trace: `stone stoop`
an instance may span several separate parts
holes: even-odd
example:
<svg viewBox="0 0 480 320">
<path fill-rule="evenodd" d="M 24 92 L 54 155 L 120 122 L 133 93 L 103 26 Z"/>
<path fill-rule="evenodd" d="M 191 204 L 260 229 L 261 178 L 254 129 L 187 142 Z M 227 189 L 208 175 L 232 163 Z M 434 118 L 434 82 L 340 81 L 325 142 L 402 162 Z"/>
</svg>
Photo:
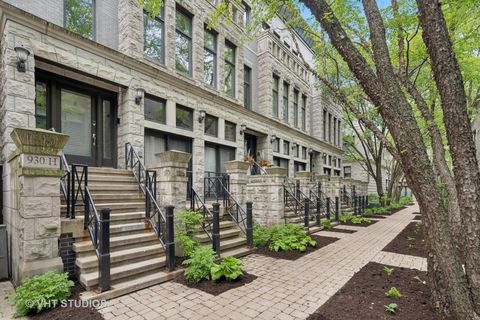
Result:
<svg viewBox="0 0 480 320">
<path fill-rule="evenodd" d="M 177 272 L 168 272 L 165 268 L 165 256 L 164 249 L 156 236 L 149 223 L 145 221 L 145 206 L 144 195 L 140 190 L 132 172 L 128 170 L 107 168 L 99 168 L 89 167 L 89 188 L 98 211 L 104 208 L 111 208 L 110 224 L 111 290 L 100 293 L 96 290 L 98 282 L 98 261 L 90 238 L 77 239 L 73 246 L 73 250 L 76 254 L 75 266 L 78 280 L 87 291 L 82 294 L 81 299 L 85 300 L 94 299 L 111 299 L 140 289 L 171 280 Z M 81 217 L 83 213 L 83 207 L 76 207 L 76 216 Z M 62 212 L 66 210 L 64 202 L 62 204 Z"/>
</svg>

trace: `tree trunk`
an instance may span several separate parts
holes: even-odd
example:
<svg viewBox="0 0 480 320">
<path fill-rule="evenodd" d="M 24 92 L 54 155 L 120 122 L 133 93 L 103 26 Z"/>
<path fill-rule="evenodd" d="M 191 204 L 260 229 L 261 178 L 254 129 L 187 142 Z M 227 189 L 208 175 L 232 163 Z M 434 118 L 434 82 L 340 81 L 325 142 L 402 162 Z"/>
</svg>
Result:
<svg viewBox="0 0 480 320">
<path fill-rule="evenodd" d="M 447 213 L 442 197 L 436 187 L 435 174 L 432 167 L 419 129 L 410 106 L 396 79 L 386 43 L 384 26 L 380 13 L 374 0 L 364 0 L 363 2 L 371 34 L 373 52 L 377 76 L 365 59 L 354 46 L 330 8 L 326 0 L 301 0 L 310 9 L 329 36 L 332 44 L 343 58 L 372 102 L 378 109 L 390 131 L 400 155 L 401 164 L 408 183 L 413 189 L 425 218 L 426 226 L 426 242 L 430 249 L 429 258 L 429 276 L 432 283 L 434 297 L 438 300 L 439 306 L 447 313 L 458 319 L 475 319 L 476 316 L 463 272 L 462 265 L 454 246 L 454 241 L 448 224 Z"/>
</svg>

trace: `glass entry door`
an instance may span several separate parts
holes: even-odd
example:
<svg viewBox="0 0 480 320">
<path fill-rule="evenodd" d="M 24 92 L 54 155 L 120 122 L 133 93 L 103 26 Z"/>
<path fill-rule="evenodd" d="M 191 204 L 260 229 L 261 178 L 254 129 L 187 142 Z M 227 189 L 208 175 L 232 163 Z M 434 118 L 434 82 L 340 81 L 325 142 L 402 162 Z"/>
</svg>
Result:
<svg viewBox="0 0 480 320">
<path fill-rule="evenodd" d="M 37 126 L 46 129 L 53 128 L 57 131 L 69 135 L 69 139 L 64 149 L 68 164 L 86 164 L 90 166 L 104 166 L 111 167 L 115 166 L 116 134 L 116 123 L 115 94 L 55 76 L 47 74 L 37 76 L 36 93 L 36 117 L 38 117 Z"/>
</svg>

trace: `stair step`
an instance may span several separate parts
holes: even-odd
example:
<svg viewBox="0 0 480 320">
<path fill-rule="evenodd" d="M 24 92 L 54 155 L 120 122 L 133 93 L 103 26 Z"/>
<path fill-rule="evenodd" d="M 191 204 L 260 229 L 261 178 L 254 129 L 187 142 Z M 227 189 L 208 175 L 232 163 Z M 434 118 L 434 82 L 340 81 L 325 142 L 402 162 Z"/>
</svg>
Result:
<svg viewBox="0 0 480 320">
<path fill-rule="evenodd" d="M 112 193 L 106 193 L 100 192 L 96 193 L 92 192 L 91 194 L 93 199 L 94 199 L 95 203 L 99 203 L 108 201 L 111 202 L 129 202 L 144 201 L 144 197 L 143 193 L 139 190 L 139 191 L 134 193 L 130 192 L 124 194 Z"/>
<path fill-rule="evenodd" d="M 108 183 L 115 182 L 120 183 L 127 182 L 131 183 L 132 182 L 137 183 L 136 178 L 132 175 L 134 174 L 126 175 L 116 175 L 110 174 L 106 175 L 100 174 L 89 174 L 88 180 L 89 184 L 92 182 L 104 182 Z"/>
<path fill-rule="evenodd" d="M 104 185 L 94 184 L 93 185 L 89 185 L 89 190 L 93 193 L 98 192 L 105 193 L 108 191 L 120 191 L 139 192 L 140 190 L 138 184 L 129 184 L 125 185 L 121 184 L 108 184 Z"/>
<path fill-rule="evenodd" d="M 132 175 L 132 171 L 130 170 L 114 168 L 106 167 L 89 167 L 88 172 L 89 172 L 89 176 L 92 175 Z"/>
<path fill-rule="evenodd" d="M 246 246 L 242 246 L 244 247 L 238 247 L 223 251 L 222 253 L 221 251 L 221 257 L 223 257 L 232 256 L 237 258 L 242 257 L 255 252 L 255 249 L 253 248 L 249 248 Z"/>
<path fill-rule="evenodd" d="M 153 270 L 159 269 L 165 266 L 165 257 L 159 257 L 129 264 L 110 268 L 111 277 L 111 281 L 115 281 L 123 278 L 136 275 L 145 272 Z M 87 288 L 91 288 L 98 284 L 98 271 L 95 271 L 87 273 L 81 273 L 79 279 L 82 284 Z"/>
<path fill-rule="evenodd" d="M 220 241 L 220 251 L 222 252 L 230 250 L 234 248 L 243 247 L 247 246 L 246 245 L 246 239 L 242 237 L 236 237 L 238 238 L 225 239 Z"/>
<path fill-rule="evenodd" d="M 111 237 L 110 242 L 111 251 L 113 252 L 113 249 L 126 245 L 139 244 L 154 241 L 158 241 L 158 240 L 154 232 L 147 233 L 142 233 L 117 236 Z M 77 254 L 80 253 L 92 251 L 93 253 L 93 248 L 91 240 L 87 238 L 87 240 L 76 242 L 73 245 L 73 249 Z"/>
<path fill-rule="evenodd" d="M 221 230 L 220 235 L 220 239 L 224 239 L 229 238 L 238 237 L 240 233 L 240 230 L 232 228 L 233 229 Z M 208 242 L 210 241 L 209 237 L 204 233 L 200 233 L 193 236 L 194 239 L 201 243 Z"/>
<path fill-rule="evenodd" d="M 134 292 L 145 288 L 171 280 L 177 275 L 184 271 L 183 269 L 179 269 L 172 272 L 160 271 L 152 272 L 137 278 L 121 282 L 112 286 L 111 290 L 105 291 L 100 293 L 96 291 L 87 291 L 82 293 L 80 297 L 83 301 L 90 300 L 107 300 L 111 299 Z"/>
<path fill-rule="evenodd" d="M 122 221 L 135 220 L 144 220 L 145 218 L 145 212 L 141 211 L 137 212 L 133 212 L 119 213 L 112 212 L 110 216 L 110 219 L 111 223 L 117 223 Z M 141 221 L 136 221 L 139 222 Z"/>
<path fill-rule="evenodd" d="M 136 258 L 154 255 L 162 256 L 164 252 L 162 245 L 158 241 L 158 244 L 116 251 L 111 253 L 110 256 L 112 266 L 120 262 L 131 260 Z M 82 257 L 76 259 L 76 266 L 82 269 L 86 269 L 98 267 L 98 258 L 94 253 L 93 255 Z"/>
</svg>

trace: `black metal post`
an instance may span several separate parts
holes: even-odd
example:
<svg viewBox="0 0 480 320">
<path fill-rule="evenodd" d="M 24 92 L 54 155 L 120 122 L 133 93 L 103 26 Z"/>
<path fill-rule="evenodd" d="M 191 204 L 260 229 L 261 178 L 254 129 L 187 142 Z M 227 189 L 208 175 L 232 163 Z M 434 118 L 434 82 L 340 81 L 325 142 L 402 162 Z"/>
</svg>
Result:
<svg viewBox="0 0 480 320">
<path fill-rule="evenodd" d="M 295 197 L 298 199 L 300 199 L 300 180 L 296 180 L 295 183 L 296 188 L 295 189 Z"/>
<path fill-rule="evenodd" d="M 309 205 L 310 203 L 309 198 L 305 198 L 304 201 L 304 225 L 307 229 L 309 226 Z"/>
<path fill-rule="evenodd" d="M 359 201 L 358 196 L 355 196 L 354 199 L 354 212 L 355 216 L 359 215 Z"/>
<path fill-rule="evenodd" d="M 326 217 L 329 221 L 330 219 L 330 198 L 329 196 L 326 200 Z"/>
<path fill-rule="evenodd" d="M 101 210 L 101 215 L 99 223 L 100 225 L 100 232 L 98 248 L 99 254 L 99 277 L 98 288 L 100 292 L 106 291 L 110 289 L 110 212 L 110 208 L 105 208 Z"/>
<path fill-rule="evenodd" d="M 125 143 L 125 169 L 128 169 L 128 143 Z"/>
<path fill-rule="evenodd" d="M 253 202 L 250 201 L 246 202 L 246 228 L 247 246 L 250 248 L 254 247 L 253 246 L 253 218 L 252 207 L 252 203 Z"/>
<path fill-rule="evenodd" d="M 317 195 L 316 202 L 316 224 L 319 225 L 321 224 L 321 219 L 320 215 L 321 209 L 321 202 L 320 197 L 321 196 Z"/>
<path fill-rule="evenodd" d="M 366 199 L 366 208 L 368 208 L 369 203 L 369 199 L 367 194 Z"/>
<path fill-rule="evenodd" d="M 340 210 L 340 206 L 339 197 L 335 197 L 335 220 L 338 221 L 339 219 Z"/>
<path fill-rule="evenodd" d="M 165 235 L 166 257 L 166 266 L 169 271 L 175 270 L 175 253 L 174 230 L 174 206 L 166 206 L 166 231 Z M 161 220 L 159 216 L 157 220 Z"/>
<path fill-rule="evenodd" d="M 220 205 L 217 201 L 217 203 L 213 203 L 213 210 L 212 215 L 213 213 L 212 232 L 212 241 L 213 249 L 217 254 L 217 256 L 220 256 L 220 232 L 219 213 L 219 209 Z"/>
</svg>

